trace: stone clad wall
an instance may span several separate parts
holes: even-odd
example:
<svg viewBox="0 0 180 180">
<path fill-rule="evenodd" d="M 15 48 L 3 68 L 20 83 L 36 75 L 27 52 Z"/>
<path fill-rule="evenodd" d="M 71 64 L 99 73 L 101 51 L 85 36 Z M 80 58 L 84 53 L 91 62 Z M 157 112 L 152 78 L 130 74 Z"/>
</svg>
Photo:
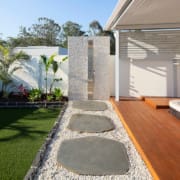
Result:
<svg viewBox="0 0 180 180">
<path fill-rule="evenodd" d="M 93 56 L 94 62 L 95 77 L 94 82 L 94 88 L 93 99 L 102 100 L 108 100 L 110 95 L 109 76 L 109 72 L 110 54 L 110 41 L 109 37 L 93 37 L 94 47 L 94 58 Z"/>
<path fill-rule="evenodd" d="M 94 80 L 93 99 L 98 100 L 108 100 L 110 95 L 109 78 L 109 72 L 110 50 L 110 41 L 109 37 L 104 37 L 100 36 L 102 37 L 90 37 L 92 38 L 84 37 L 69 37 L 68 43 L 69 59 L 69 99 L 72 100 L 87 100 L 88 98 L 88 40 L 92 40 L 93 42 L 93 51 L 92 49 L 93 57 L 94 71 L 95 73 Z"/>
<path fill-rule="evenodd" d="M 88 48 L 87 37 L 70 37 L 68 38 L 68 42 L 69 62 L 69 90 L 68 95 L 70 100 L 87 100 L 88 98 L 87 82 L 88 78 Z"/>
</svg>

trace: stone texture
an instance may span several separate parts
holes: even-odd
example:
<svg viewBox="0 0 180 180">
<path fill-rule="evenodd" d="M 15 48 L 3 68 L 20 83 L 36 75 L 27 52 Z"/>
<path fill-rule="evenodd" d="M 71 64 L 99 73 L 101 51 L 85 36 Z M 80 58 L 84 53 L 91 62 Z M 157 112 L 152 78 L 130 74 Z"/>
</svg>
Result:
<svg viewBox="0 0 180 180">
<path fill-rule="evenodd" d="M 83 138 L 80 138 L 68 140 L 63 141 L 58 152 L 58 154 L 57 159 L 60 164 L 69 170 L 73 171 L 73 172 L 84 175 L 114 175 L 125 174 L 129 169 L 129 160 L 126 151 L 125 146 L 121 143 L 120 142 L 104 138 L 96 137 L 87 137 Z"/>
<path fill-rule="evenodd" d="M 106 104 L 104 102 L 94 101 L 74 101 L 73 104 L 73 108 L 82 109 L 80 110 L 89 111 L 103 111 L 107 109 L 108 108 Z"/>
<path fill-rule="evenodd" d="M 84 37 L 69 37 L 68 39 L 69 69 L 69 91 L 68 95 L 70 100 L 87 100 L 88 98 L 88 72 L 89 74 L 89 80 L 93 81 L 93 93 L 92 98 L 98 100 L 108 100 L 110 95 L 109 80 L 109 71 L 110 49 L 110 41 L 109 37 L 104 37 L 100 36 L 102 37 L 90 37 L 92 38 Z M 91 47 L 93 48 L 88 48 L 88 41 L 92 41 L 93 46 Z M 90 61 L 88 64 L 88 60 Z"/>
<path fill-rule="evenodd" d="M 68 50 L 69 60 L 68 58 L 69 64 L 69 85 L 68 94 L 69 100 L 87 100 L 88 98 L 87 81 L 88 83 L 88 48 L 87 37 L 69 37 L 68 40 Z"/>
<path fill-rule="evenodd" d="M 110 51 L 110 41 L 109 37 L 93 37 L 93 39 L 94 45 L 93 43 L 94 51 L 93 55 L 94 65 L 95 76 L 94 81 L 94 86 L 93 99 L 100 100 L 108 100 L 110 96 L 109 76 L 109 69 Z"/>
<path fill-rule="evenodd" d="M 35 179 L 38 180 L 51 180 L 49 179 L 56 180 L 142 180 L 140 179 L 147 180 L 151 180 L 153 179 L 151 175 L 139 154 L 136 150 L 121 122 L 116 113 L 115 113 L 111 104 L 109 101 L 104 102 L 108 105 L 108 110 L 104 111 L 98 111 L 88 112 L 88 114 L 97 115 L 101 115 L 109 117 L 112 119 L 116 129 L 112 131 L 101 133 L 94 133 L 93 136 L 96 136 L 111 139 L 122 142 L 126 147 L 130 163 L 130 168 L 128 172 L 123 175 L 118 175 L 86 176 L 77 174 L 72 172 L 60 165 L 57 161 L 57 156 L 59 149 L 60 144 L 65 140 L 72 139 L 76 138 L 89 137 L 89 133 L 80 133 L 75 131 L 71 131 L 67 128 L 69 121 L 73 114 L 77 114 L 79 113 L 83 114 L 87 114 L 87 112 L 82 110 L 72 108 L 73 101 L 68 101 L 68 106 L 60 122 L 59 126 L 58 131 L 47 149 L 46 155 L 43 162 L 42 166 L 38 168 L 38 173 Z"/>
<path fill-rule="evenodd" d="M 106 117 L 106 116 L 93 115 L 87 114 L 73 114 L 71 118 L 69 123 L 68 128 L 74 131 L 82 132 L 95 133 L 109 131 L 114 129 L 114 125 L 111 120 L 111 119 Z"/>
</svg>

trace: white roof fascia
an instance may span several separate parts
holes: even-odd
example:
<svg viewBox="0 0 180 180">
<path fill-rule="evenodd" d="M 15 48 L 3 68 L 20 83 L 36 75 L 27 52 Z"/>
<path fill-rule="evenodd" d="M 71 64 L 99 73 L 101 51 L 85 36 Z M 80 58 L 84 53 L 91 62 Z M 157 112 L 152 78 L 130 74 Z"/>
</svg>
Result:
<svg viewBox="0 0 180 180">
<path fill-rule="evenodd" d="M 106 24 L 104 29 L 106 30 L 110 30 L 114 28 L 122 14 L 124 14 L 127 9 L 127 7 L 135 0 L 119 0 L 113 12 L 112 13 L 112 14 L 108 20 Z"/>
</svg>

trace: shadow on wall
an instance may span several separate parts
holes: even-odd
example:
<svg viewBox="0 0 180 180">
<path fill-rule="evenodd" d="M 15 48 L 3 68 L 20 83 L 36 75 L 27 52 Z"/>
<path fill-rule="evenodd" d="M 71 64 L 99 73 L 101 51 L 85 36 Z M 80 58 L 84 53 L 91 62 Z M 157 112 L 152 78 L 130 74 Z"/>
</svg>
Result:
<svg viewBox="0 0 180 180">
<path fill-rule="evenodd" d="M 27 89 L 38 88 L 42 88 L 42 84 L 40 80 L 40 78 L 42 75 L 42 71 L 41 71 L 38 57 L 33 57 L 30 61 L 26 62 L 22 62 L 18 65 L 22 68 L 21 69 L 14 73 L 13 78 L 16 84 L 21 85 L 19 84 L 23 84 Z"/>
<path fill-rule="evenodd" d="M 120 40 L 120 95 L 123 96 L 176 96 L 174 88 L 179 88 L 177 84 L 175 76 L 177 76 L 174 72 L 173 58 L 180 58 L 180 31 L 148 31 L 144 32 L 127 32 L 121 33 Z"/>
<path fill-rule="evenodd" d="M 28 89 L 37 88 L 39 88 L 45 91 L 45 69 L 43 64 L 40 60 L 40 59 L 39 55 L 38 57 L 33 57 L 30 61 L 26 62 L 23 62 L 19 63 L 19 66 L 23 67 L 22 68 L 16 72 L 14 73 L 13 78 L 14 84 L 16 84 L 16 86 L 12 89 L 10 90 L 17 91 L 18 91 L 17 87 L 21 84 L 23 84 L 24 87 Z M 56 74 L 56 78 L 62 78 L 64 80 L 57 82 L 54 83 L 54 87 L 57 87 L 62 89 L 64 93 L 64 95 L 67 95 L 68 83 L 68 61 L 66 61 L 60 64 L 61 59 L 66 56 L 57 56 L 56 61 L 58 61 L 60 65 L 59 64 L 59 68 Z M 48 73 L 48 87 L 49 87 L 51 82 L 52 82 L 53 77 L 53 73 L 51 69 Z"/>
</svg>

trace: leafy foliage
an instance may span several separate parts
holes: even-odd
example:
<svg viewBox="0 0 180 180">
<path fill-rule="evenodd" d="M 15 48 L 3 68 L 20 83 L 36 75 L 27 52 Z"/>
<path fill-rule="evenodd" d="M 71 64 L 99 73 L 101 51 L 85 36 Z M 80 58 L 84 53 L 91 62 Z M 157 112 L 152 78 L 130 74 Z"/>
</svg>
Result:
<svg viewBox="0 0 180 180">
<path fill-rule="evenodd" d="M 92 21 L 89 25 L 89 36 L 109 36 L 110 38 L 110 52 L 111 54 L 115 54 L 115 39 L 114 35 L 112 31 L 104 31 L 102 27 L 98 21 L 96 20 Z"/>
<path fill-rule="evenodd" d="M 48 78 L 48 72 L 50 68 L 51 67 L 52 67 L 53 73 L 53 78 L 50 84 L 49 92 L 52 93 L 52 90 L 54 83 L 62 80 L 62 78 L 56 78 L 56 74 L 58 70 L 58 66 L 59 66 L 57 61 L 54 60 L 56 59 L 54 59 L 56 55 L 54 54 L 52 55 L 48 58 L 47 56 L 43 55 L 41 55 L 41 58 L 45 67 L 46 74 L 45 77 L 45 83 L 46 91 L 46 95 L 47 97 L 48 87 L 47 88 L 48 84 L 47 86 Z M 62 59 L 62 62 L 66 61 L 68 58 L 66 57 Z"/>
<path fill-rule="evenodd" d="M 61 46 L 67 48 L 68 44 L 68 36 L 81 36 L 85 34 L 85 32 L 81 30 L 82 27 L 78 24 L 74 22 L 70 21 L 67 21 L 66 23 L 62 25 L 62 29 L 60 37 L 60 42 Z"/>
<path fill-rule="evenodd" d="M 89 25 L 89 35 L 92 36 L 102 35 L 103 31 L 103 29 L 99 22 L 96 20 L 92 21 Z"/>
<path fill-rule="evenodd" d="M 33 102 L 41 99 L 41 97 L 42 93 L 40 89 L 36 88 L 33 88 L 35 89 L 31 89 L 29 92 L 29 96 L 28 99 Z"/>
<path fill-rule="evenodd" d="M 55 97 L 51 94 L 48 94 L 47 97 L 47 101 L 52 101 L 54 98 Z"/>
<path fill-rule="evenodd" d="M 22 26 L 21 28 L 20 26 L 20 32 L 17 38 L 9 38 L 9 43 L 12 47 L 21 46 L 38 45 L 55 46 L 59 45 L 59 38 L 61 29 L 60 25 L 53 20 L 45 17 L 42 17 L 38 18 L 38 23 L 36 24 L 32 24 L 32 26 L 28 28 Z"/>
<path fill-rule="evenodd" d="M 1 90 L 1 91 L 5 93 L 8 85 L 13 82 L 12 78 L 12 74 L 19 69 L 21 69 L 21 67 L 17 66 L 11 66 L 16 62 L 20 60 L 25 60 L 29 59 L 29 56 L 23 52 L 21 51 L 17 53 L 13 53 L 13 50 L 7 47 L 0 45 L 0 79 L 2 83 Z"/>
<path fill-rule="evenodd" d="M 54 91 L 55 100 L 57 100 L 58 101 L 59 99 L 60 101 L 63 95 L 63 93 L 61 89 L 59 88 L 55 88 Z"/>
<path fill-rule="evenodd" d="M 87 36 L 85 35 L 92 36 L 109 36 L 110 38 L 110 46 L 111 54 L 115 54 L 115 40 L 114 35 L 112 31 L 104 31 L 103 28 L 100 23 L 96 20 L 92 21 L 89 25 L 89 30 L 90 31 L 86 32 L 82 30 L 82 26 L 75 22 L 69 21 L 68 21 L 61 26 L 58 23 L 51 19 L 45 17 L 42 17 L 38 18 L 38 23 L 34 24 L 33 24 L 29 27 L 25 27 L 21 26 L 20 29 L 20 33 L 19 31 L 18 37 L 10 37 L 8 41 L 9 42 L 1 41 L 0 39 L 0 44 L 3 43 L 9 44 L 11 47 L 24 46 L 39 46 L 43 45 L 50 46 L 61 46 L 65 48 L 69 47 L 68 46 L 68 36 Z"/>
<path fill-rule="evenodd" d="M 45 81 L 46 93 L 46 97 L 47 95 L 47 89 L 48 75 L 48 71 L 50 67 L 54 61 L 54 57 L 57 55 L 54 54 L 52 55 L 48 58 L 47 56 L 43 55 L 40 56 L 42 60 L 45 67 L 46 74 L 45 77 Z"/>
</svg>

